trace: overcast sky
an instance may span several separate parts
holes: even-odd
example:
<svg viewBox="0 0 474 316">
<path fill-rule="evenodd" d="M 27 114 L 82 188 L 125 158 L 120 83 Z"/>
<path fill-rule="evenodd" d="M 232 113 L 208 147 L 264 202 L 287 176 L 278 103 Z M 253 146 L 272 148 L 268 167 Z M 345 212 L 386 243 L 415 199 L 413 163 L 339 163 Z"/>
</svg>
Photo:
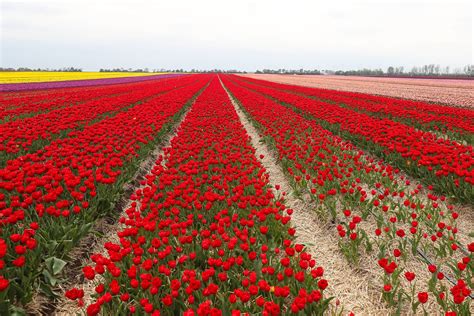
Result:
<svg viewBox="0 0 474 316">
<path fill-rule="evenodd" d="M 430 63 L 457 66 L 473 63 L 473 8 L 471 0 L 401 0 L 395 1 L 373 0 L 253 0 L 200 0 L 196 1 L 171 0 L 1 0 L 1 67 L 43 67 L 56 68 L 68 66 L 80 67 L 86 70 L 95 70 L 104 67 L 211 69 L 215 68 L 251 70 L 266 68 L 346 69 L 386 67 L 391 65 L 408 67 Z"/>
</svg>

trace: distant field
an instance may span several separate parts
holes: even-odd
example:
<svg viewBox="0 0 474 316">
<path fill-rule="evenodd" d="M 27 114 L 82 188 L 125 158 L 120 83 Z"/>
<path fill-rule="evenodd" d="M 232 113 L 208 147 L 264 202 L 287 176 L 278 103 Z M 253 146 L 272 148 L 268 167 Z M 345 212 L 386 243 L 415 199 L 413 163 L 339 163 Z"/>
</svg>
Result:
<svg viewBox="0 0 474 316">
<path fill-rule="evenodd" d="M 124 77 L 147 76 L 161 74 L 159 73 L 141 73 L 119 72 L 0 72 L 0 84 L 21 83 L 43 82 L 62 81 L 77 80 L 98 79 Z"/>
<path fill-rule="evenodd" d="M 337 90 L 366 93 L 432 102 L 436 102 L 453 105 L 468 107 L 474 107 L 474 80 L 432 79 L 393 78 L 358 77 L 354 76 L 326 76 L 304 75 L 280 75 L 266 74 L 264 75 L 246 75 L 248 77 L 282 83 Z"/>
<path fill-rule="evenodd" d="M 173 73 L 104 73 L 94 72 L 84 73 L 78 72 L 74 73 L 62 72 L 50 72 L 42 73 L 30 72 L 23 76 L 20 73 L 0 73 L 0 91 L 14 93 L 20 91 L 29 91 L 51 89 L 79 87 L 87 87 L 103 85 L 117 84 L 121 84 L 159 79 L 163 79 L 169 77 L 181 76 L 181 74 Z M 8 74 L 12 75 L 9 82 L 2 81 L 2 74 L 4 78 L 8 77 Z"/>
</svg>

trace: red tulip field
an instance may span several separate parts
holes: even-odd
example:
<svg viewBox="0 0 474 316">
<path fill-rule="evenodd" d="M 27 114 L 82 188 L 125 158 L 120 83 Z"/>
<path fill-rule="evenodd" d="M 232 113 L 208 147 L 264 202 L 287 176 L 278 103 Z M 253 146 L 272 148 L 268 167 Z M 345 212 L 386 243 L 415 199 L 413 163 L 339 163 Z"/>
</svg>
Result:
<svg viewBox="0 0 474 316">
<path fill-rule="evenodd" d="M 472 108 L 351 91 L 334 90 L 262 80 L 266 77 L 223 74 L 165 74 L 135 79 L 72 85 L 67 82 L 48 87 L 47 83 L 16 88 L 14 83 L 0 93 L 0 315 L 400 315 L 470 315 L 474 313 L 474 112 Z"/>
</svg>

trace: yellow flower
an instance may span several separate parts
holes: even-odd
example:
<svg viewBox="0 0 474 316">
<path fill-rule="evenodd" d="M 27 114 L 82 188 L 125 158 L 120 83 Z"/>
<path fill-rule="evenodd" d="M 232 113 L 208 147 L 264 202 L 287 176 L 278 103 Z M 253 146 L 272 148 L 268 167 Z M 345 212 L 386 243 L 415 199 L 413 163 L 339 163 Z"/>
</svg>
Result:
<svg viewBox="0 0 474 316">
<path fill-rule="evenodd" d="M 0 72 L 0 84 L 13 83 L 47 82 L 58 81 L 78 80 L 93 79 L 116 78 L 121 77 L 144 76 L 162 74 L 160 73 L 142 73 L 120 72 L 52 72 L 43 71 L 39 72 Z"/>
</svg>

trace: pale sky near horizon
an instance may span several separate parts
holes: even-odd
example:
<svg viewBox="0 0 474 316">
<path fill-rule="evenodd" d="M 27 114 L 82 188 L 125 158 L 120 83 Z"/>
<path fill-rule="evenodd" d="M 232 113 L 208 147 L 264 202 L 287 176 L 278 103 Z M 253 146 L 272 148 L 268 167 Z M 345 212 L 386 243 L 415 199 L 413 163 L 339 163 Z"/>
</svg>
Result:
<svg viewBox="0 0 474 316">
<path fill-rule="evenodd" d="M 249 1 L 202 0 L 198 1 L 166 0 L 1 0 L 1 50 L 0 63 L 2 67 L 58 68 L 72 66 L 90 70 L 119 67 L 128 68 L 240 69 L 250 71 L 263 68 L 320 69 L 333 69 L 386 68 L 391 65 L 408 68 L 433 63 L 454 68 L 473 63 L 473 6 L 471 0 L 402 0 L 396 1 L 356 0 L 297 0 L 293 1 L 271 0 Z"/>
</svg>

